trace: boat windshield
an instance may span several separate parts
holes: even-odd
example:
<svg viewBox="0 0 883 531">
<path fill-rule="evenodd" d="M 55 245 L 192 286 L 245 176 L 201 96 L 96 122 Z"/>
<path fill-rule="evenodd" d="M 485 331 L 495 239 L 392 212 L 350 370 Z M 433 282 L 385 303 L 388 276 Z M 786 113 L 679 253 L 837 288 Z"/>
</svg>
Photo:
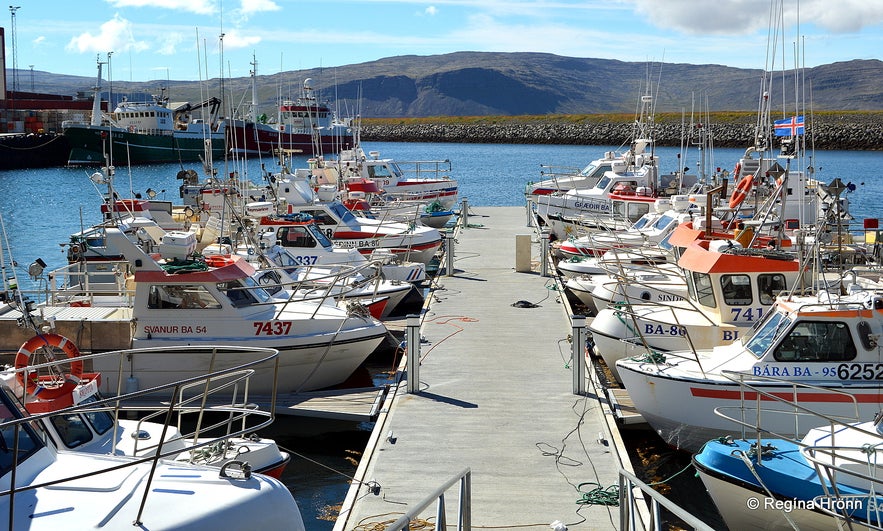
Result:
<svg viewBox="0 0 883 531">
<path fill-rule="evenodd" d="M 790 328 L 792 320 L 783 313 L 774 311 L 769 313 L 764 321 L 763 319 L 758 326 L 752 329 L 743 336 L 743 346 L 751 352 L 759 359 L 770 347 L 776 338 L 780 336 L 784 331 Z"/>
<path fill-rule="evenodd" d="M 594 177 L 599 175 L 603 175 L 604 172 L 612 170 L 612 165 L 608 163 L 606 164 L 601 164 L 589 163 L 580 173 L 581 176 L 588 177 Z"/>
<path fill-rule="evenodd" d="M 270 295 L 256 280 L 251 277 L 246 277 L 232 281 L 224 282 L 218 284 L 218 289 L 227 295 L 232 305 L 237 308 L 251 305 L 257 303 L 268 303 L 271 299 Z"/>
<path fill-rule="evenodd" d="M 333 244 L 315 224 L 307 225 L 308 229 L 322 247 L 328 248 L 329 247 L 333 247 Z"/>
<path fill-rule="evenodd" d="M 69 448 L 75 448 L 90 441 L 94 438 L 93 430 L 101 436 L 113 427 L 114 423 L 113 417 L 106 411 L 91 411 L 83 413 L 64 413 L 50 417 L 49 420 L 62 441 Z M 92 403 L 97 400 L 92 396 L 85 399 L 82 403 Z"/>
<path fill-rule="evenodd" d="M 595 189 L 601 190 L 605 190 L 611 182 L 611 178 L 606 176 L 603 176 L 598 182 L 595 186 Z"/>
<path fill-rule="evenodd" d="M 339 202 L 335 202 L 334 204 L 329 205 L 330 209 L 337 215 L 342 222 L 348 224 L 357 222 L 357 221 L 354 215 L 346 206 Z"/>
<path fill-rule="evenodd" d="M 663 229 L 669 226 L 674 220 L 672 216 L 665 214 L 658 218 L 655 223 L 652 224 L 652 227 L 656 229 Z"/>
<path fill-rule="evenodd" d="M 652 219 L 652 215 L 647 215 L 643 216 L 634 223 L 631 228 L 635 230 L 638 230 L 648 225 L 648 224 Z"/>
<path fill-rule="evenodd" d="M 4 388 L 0 394 L 0 476 L 4 476 L 12 470 L 14 465 L 18 465 L 40 450 L 43 446 L 33 429 L 27 422 L 20 421 L 23 417 L 20 409 L 13 404 L 17 403 L 10 397 L 8 388 Z M 17 450 L 18 455 L 17 460 L 13 451 Z"/>
</svg>

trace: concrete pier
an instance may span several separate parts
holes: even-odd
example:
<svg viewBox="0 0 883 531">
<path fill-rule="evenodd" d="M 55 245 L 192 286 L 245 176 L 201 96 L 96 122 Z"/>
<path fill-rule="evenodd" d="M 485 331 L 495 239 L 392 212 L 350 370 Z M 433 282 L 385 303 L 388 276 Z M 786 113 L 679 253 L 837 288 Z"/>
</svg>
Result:
<svg viewBox="0 0 883 531">
<path fill-rule="evenodd" d="M 465 468 L 471 469 L 471 525 L 475 528 L 548 528 L 557 522 L 571 529 L 618 529 L 620 508 L 589 502 L 597 497 L 584 494 L 595 489 L 614 489 L 622 462 L 617 433 L 589 381 L 587 392 L 575 394 L 571 342 L 571 315 L 557 279 L 540 275 L 540 240 L 526 224 L 523 207 L 470 207 L 468 226 L 457 229 L 452 273 L 440 272 L 420 319 L 419 383 L 416 392 L 408 393 L 408 367 L 401 366 L 401 379 L 388 397 L 334 530 L 383 529 Z M 516 235 L 531 234 L 533 256 L 530 271 L 522 271 L 523 256 L 516 256 Z M 447 524 L 455 526 L 459 496 L 456 486 L 446 494 Z M 418 518 L 437 523 L 435 501 Z"/>
</svg>

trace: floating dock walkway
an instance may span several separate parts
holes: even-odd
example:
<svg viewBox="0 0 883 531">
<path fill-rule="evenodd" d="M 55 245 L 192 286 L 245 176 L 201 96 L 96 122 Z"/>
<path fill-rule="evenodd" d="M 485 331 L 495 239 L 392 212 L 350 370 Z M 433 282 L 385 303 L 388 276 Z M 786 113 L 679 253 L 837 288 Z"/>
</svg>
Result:
<svg viewBox="0 0 883 531">
<path fill-rule="evenodd" d="M 542 276 L 541 244 L 521 207 L 470 207 L 467 226 L 457 228 L 452 271 L 447 271 L 445 259 L 420 319 L 419 385 L 409 392 L 411 372 L 402 364 L 400 381 L 390 390 L 334 530 L 384 529 L 417 506 L 448 481 L 469 469 L 468 505 L 473 528 L 548 528 L 557 522 L 571 529 L 620 529 L 620 508 L 598 503 L 618 485 L 620 468 L 632 471 L 608 407 L 594 393 L 590 382 L 588 392 L 575 393 L 569 336 L 574 332 L 563 288 L 554 276 Z M 460 491 L 455 481 L 444 497 L 448 525 L 456 525 Z M 437 525 L 436 500 L 416 518 Z M 523 260 L 525 237 L 529 248 L 529 271 L 515 265 Z"/>
</svg>

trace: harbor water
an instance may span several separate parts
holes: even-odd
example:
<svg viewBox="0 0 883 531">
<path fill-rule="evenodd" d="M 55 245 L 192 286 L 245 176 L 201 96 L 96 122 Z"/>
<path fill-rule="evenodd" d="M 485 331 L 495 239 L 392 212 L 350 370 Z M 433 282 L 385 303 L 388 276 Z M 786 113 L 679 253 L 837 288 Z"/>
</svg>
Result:
<svg viewBox="0 0 883 531">
<path fill-rule="evenodd" d="M 36 287 L 28 277 L 27 266 L 39 257 L 51 270 L 67 263 L 63 246 L 70 234 L 101 221 L 100 206 L 105 187 L 93 184 L 89 177 L 97 168 L 50 168 L 44 169 L 0 171 L 0 215 L 10 251 L 4 254 L 4 277 L 9 278 L 15 273 L 21 286 Z M 622 149 L 618 146 L 576 146 L 418 143 L 377 143 L 366 143 L 365 149 L 396 160 L 451 160 L 452 176 L 459 181 L 461 199 L 467 199 L 470 210 L 480 213 L 481 206 L 524 206 L 523 189 L 528 182 L 541 180 L 541 164 L 580 168 L 606 151 Z M 277 420 L 268 435 L 294 454 L 283 479 L 295 494 L 309 530 L 332 530 L 337 507 L 343 500 L 353 473 L 370 434 L 371 424 L 339 423 L 286 418 Z M 878 197 L 883 197 L 883 179 L 877 170 L 883 165 L 883 152 L 855 151 L 819 151 L 812 160 L 815 178 L 827 183 L 836 178 L 855 186 L 848 194 L 854 219 L 851 230 L 861 230 L 863 219 L 883 216 Z M 644 472 L 650 482 L 676 477 L 663 493 L 697 506 L 687 508 L 715 524 L 715 511 L 702 508 L 711 502 L 690 493 L 698 482 L 690 471 L 677 475 L 689 462 L 689 456 L 673 452 L 655 441 L 652 434 L 637 432 L 626 437 L 634 448 L 635 468 Z M 114 188 L 120 197 L 148 196 L 148 190 L 156 191 L 156 199 L 178 202 L 180 181 L 175 177 L 181 169 L 192 169 L 203 176 L 202 166 L 168 164 L 127 168 L 117 163 Z M 732 170 L 744 149 L 715 149 L 713 156 L 692 150 L 681 154 L 679 148 L 657 148 L 662 173 L 669 173 L 686 166 L 689 173 L 711 173 L 718 167 Z M 261 183 L 265 172 L 277 171 L 276 162 L 265 160 L 216 162 L 219 175 L 234 172 L 256 183 Z M 385 370 L 394 367 L 394 349 L 390 344 L 389 351 L 377 355 L 363 377 L 384 384 Z M 289 163 L 294 167 L 307 167 L 307 157 L 297 157 Z"/>
</svg>

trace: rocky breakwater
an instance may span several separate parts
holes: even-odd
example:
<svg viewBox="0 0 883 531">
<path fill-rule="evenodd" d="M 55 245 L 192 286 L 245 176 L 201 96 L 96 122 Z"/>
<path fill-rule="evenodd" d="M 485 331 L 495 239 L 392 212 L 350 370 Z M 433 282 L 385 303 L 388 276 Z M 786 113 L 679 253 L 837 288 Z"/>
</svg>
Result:
<svg viewBox="0 0 883 531">
<path fill-rule="evenodd" d="M 365 141 L 418 142 L 601 145 L 620 145 L 632 136 L 633 124 L 629 121 L 601 121 L 590 118 L 576 119 L 565 116 L 527 118 L 523 117 L 411 119 L 368 119 L 363 125 L 361 135 Z M 806 118 L 808 138 L 815 149 L 883 150 L 883 112 L 823 112 Z M 743 116 L 729 116 L 717 122 L 713 119 L 702 126 L 712 132 L 714 145 L 721 147 L 744 147 L 751 144 L 754 134 L 754 116 L 747 113 Z M 679 118 L 657 119 L 654 136 L 658 145 L 677 146 L 682 144 L 683 130 L 696 130 L 695 124 L 682 124 Z"/>
</svg>

